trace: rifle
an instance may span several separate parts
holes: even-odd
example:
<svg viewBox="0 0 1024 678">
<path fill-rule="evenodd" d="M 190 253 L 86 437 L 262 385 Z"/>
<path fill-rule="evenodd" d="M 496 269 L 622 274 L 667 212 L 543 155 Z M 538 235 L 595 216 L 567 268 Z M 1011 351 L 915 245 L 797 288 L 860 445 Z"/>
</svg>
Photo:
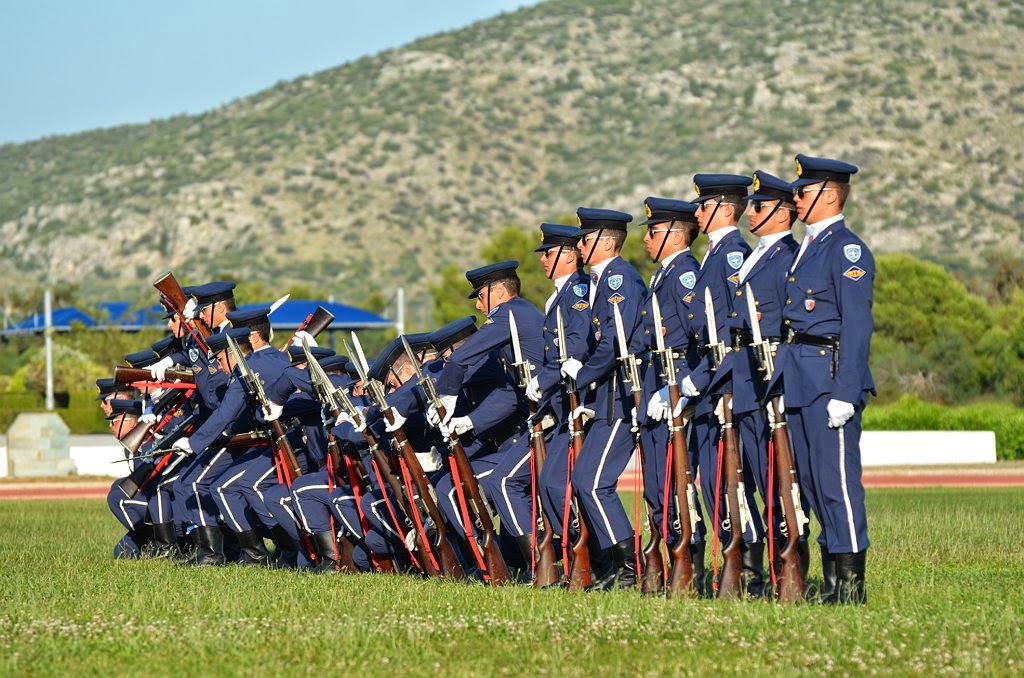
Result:
<svg viewBox="0 0 1024 678">
<path fill-rule="evenodd" d="M 133 498 L 138 492 L 143 487 L 167 465 L 174 450 L 170 449 L 171 444 L 191 431 L 195 418 L 195 414 L 189 414 L 170 432 L 163 437 L 162 442 L 165 448 L 152 451 L 148 454 L 134 456 L 135 460 L 148 462 L 158 456 L 164 456 L 154 467 L 140 464 L 127 476 L 119 481 L 118 485 L 122 492 L 129 498 Z M 160 423 L 160 427 L 166 424 L 169 418 Z M 123 461 L 130 461 L 128 457 Z"/>
<path fill-rule="evenodd" d="M 294 451 L 286 436 L 286 431 L 279 420 L 275 420 L 269 423 L 274 436 L 274 449 L 281 462 L 285 482 L 289 488 L 293 480 L 302 474 Z M 268 411 L 269 400 L 264 390 L 259 375 L 251 370 L 243 353 L 235 340 L 229 335 L 227 341 L 229 349 L 232 353 L 239 368 L 242 380 L 248 391 L 255 399 L 264 412 Z"/>
<path fill-rule="evenodd" d="M 315 337 L 332 323 L 335 317 L 332 313 L 322 306 L 318 306 L 314 311 L 306 317 L 286 343 L 281 350 L 284 351 L 300 331 L 304 331 Z"/>
<path fill-rule="evenodd" d="M 667 382 L 669 395 L 669 436 L 672 464 L 666 472 L 675 479 L 675 498 L 680 537 L 678 542 L 669 550 L 672 562 L 666 587 L 668 597 L 695 595 L 693 564 L 689 548 L 695 526 L 699 519 L 696 509 L 692 472 L 684 432 L 684 418 L 681 411 L 677 417 L 675 413 L 682 398 L 675 371 L 673 350 L 664 344 L 663 324 L 658 297 L 654 294 L 652 301 L 656 340 L 656 352 L 661 358 L 663 376 Z M 666 495 L 663 500 L 667 503 L 669 499 Z M 667 510 L 663 519 L 667 521 Z M 667 535 L 667 524 L 664 529 Z"/>
<path fill-rule="evenodd" d="M 568 571 L 569 590 L 582 590 L 592 585 L 592 577 L 588 545 L 589 531 L 581 509 L 577 505 L 575 509 L 577 533 L 577 539 L 571 543 L 572 559 L 571 565 L 564 565 Z M 575 380 L 567 376 L 562 381 L 567 397 L 569 411 L 570 453 L 571 462 L 575 462 L 582 450 L 583 442 L 583 425 L 582 416 L 578 417 L 573 416 L 580 405 Z M 556 308 L 559 355 L 559 364 L 564 363 L 568 358 L 563 317 L 560 306 Z M 568 534 L 562 534 L 563 541 L 568 542 L 570 538 Z M 567 492 L 575 494 L 574 488 L 568 487 Z M 571 472 L 571 463 L 568 468 Z"/>
<path fill-rule="evenodd" d="M 390 462 L 381 449 L 378 440 L 365 426 L 363 433 L 369 445 L 375 461 L 389 485 L 405 516 L 406 528 L 412 530 L 421 558 L 421 568 L 428 577 L 455 576 L 455 571 L 450 567 L 451 562 L 444 559 L 455 555 L 444 556 L 439 569 L 426 531 L 420 520 L 415 498 L 397 478 L 391 468 Z M 376 405 L 381 408 L 389 423 L 394 423 L 386 401 L 381 383 L 369 377 L 368 364 L 357 337 L 353 331 L 352 336 L 356 348 L 355 352 L 345 341 L 346 350 L 352 359 L 365 390 Z M 399 445 L 398 438 L 393 435 L 392 440 L 400 455 L 410 448 L 403 431 L 396 431 L 404 443 Z M 357 424 L 362 417 L 349 402 L 346 407 L 352 406 L 349 415 Z M 420 496 L 426 506 L 426 499 L 434 499 L 429 491 Z M 393 515 L 397 528 L 397 516 Z"/>
<path fill-rule="evenodd" d="M 511 582 L 511 576 L 497 544 L 497 538 L 489 508 L 486 504 L 469 460 L 458 437 L 455 433 L 439 427 L 449 448 L 449 462 L 455 464 L 455 470 L 459 478 L 456 487 L 461 486 L 468 496 L 468 502 L 475 515 L 477 524 L 483 534 L 478 542 L 471 524 L 465 526 L 467 540 L 482 551 L 485 574 L 492 586 L 505 584 Z M 436 390 L 433 379 L 422 371 L 419 360 L 411 350 L 407 350 L 407 354 L 419 380 L 420 386 L 440 417 L 439 422 L 443 422 L 447 417 L 447 413 Z"/>
<path fill-rule="evenodd" d="M 644 560 L 644 569 L 642 585 L 642 593 L 649 594 L 658 593 L 664 588 L 665 566 L 661 550 L 661 534 L 656 525 L 653 514 L 654 508 L 648 499 L 648 524 L 651 536 L 647 546 L 643 548 Z M 642 389 L 637 368 L 637 357 L 629 352 L 624 325 L 618 305 L 614 303 L 613 310 L 619 353 L 619 359 L 623 365 L 625 376 L 631 391 L 635 410 L 639 413 Z M 638 454 L 641 471 L 645 465 L 645 454 L 639 429 L 637 425 L 634 429 L 634 446 Z"/>
<path fill-rule="evenodd" d="M 187 302 L 184 292 L 172 272 L 168 272 L 154 282 L 153 286 L 157 289 L 178 317 L 180 322 L 189 332 L 203 350 L 208 350 L 205 340 L 211 333 L 211 329 L 200 323 L 195 323 L 195 329 L 191 322 L 186 319 L 183 313 Z"/>
<path fill-rule="evenodd" d="M 774 457 L 774 463 L 784 517 L 782 526 L 786 539 L 786 546 L 779 554 L 782 564 L 781 572 L 777 579 L 776 592 L 779 602 L 793 602 L 805 600 L 805 576 L 798 549 L 799 539 L 808 520 L 803 510 L 795 466 L 789 440 L 788 427 L 782 412 L 780 397 L 773 397 L 768 404 L 768 413 Z M 754 297 L 748 282 L 746 286 L 747 302 L 753 337 L 752 347 L 767 381 L 771 380 L 774 373 L 774 358 L 770 342 L 762 338 Z M 775 567 L 774 558 L 769 557 L 769 563 L 774 576 Z M 773 541 L 774 525 L 769 525 L 769 536 Z"/>
<path fill-rule="evenodd" d="M 534 586 L 541 588 L 553 585 L 559 581 L 553 542 L 554 533 L 551 527 L 552 523 L 544 514 L 543 505 L 534 493 L 533 502 L 541 507 L 537 515 L 545 526 L 541 539 L 537 541 L 538 522 L 534 521 L 530 531 L 536 550 L 532 555 L 530 566 L 534 571 Z M 531 426 L 531 443 L 530 450 L 534 457 L 532 472 L 532 487 L 537 488 L 537 476 L 546 459 L 546 447 L 542 420 L 534 421 L 538 405 L 531 400 L 529 405 Z M 514 315 L 510 309 L 509 313 L 510 331 L 514 360 L 513 366 L 519 374 L 520 387 L 526 392 L 534 366 L 523 356 Z"/>
<path fill-rule="evenodd" d="M 141 369 L 122 366 L 115 366 L 113 378 L 116 384 L 133 384 L 139 382 L 153 382 L 153 377 L 148 369 Z M 189 384 L 195 384 L 194 372 L 187 370 L 174 370 L 168 369 L 165 373 L 165 380 L 169 381 L 174 380 Z"/>
<path fill-rule="evenodd" d="M 725 393 L 722 398 L 721 406 L 724 412 L 720 436 L 719 467 L 725 466 L 725 485 L 727 521 L 731 535 L 729 542 L 722 552 L 724 564 L 720 580 L 714 583 L 718 598 L 737 598 L 742 596 L 741 573 L 742 569 L 741 554 L 744 521 L 742 510 L 746 508 L 743 484 L 741 480 L 742 469 L 737 436 L 732 416 L 731 393 Z M 708 324 L 709 343 L 708 348 L 712 356 L 713 369 L 717 371 L 724 359 L 725 351 L 724 343 L 719 341 L 713 301 L 710 288 L 705 288 L 705 308 Z M 715 533 L 716 539 L 718 534 L 717 515 L 718 502 L 716 497 Z M 720 481 L 716 477 L 716 496 L 721 490 Z"/>
</svg>

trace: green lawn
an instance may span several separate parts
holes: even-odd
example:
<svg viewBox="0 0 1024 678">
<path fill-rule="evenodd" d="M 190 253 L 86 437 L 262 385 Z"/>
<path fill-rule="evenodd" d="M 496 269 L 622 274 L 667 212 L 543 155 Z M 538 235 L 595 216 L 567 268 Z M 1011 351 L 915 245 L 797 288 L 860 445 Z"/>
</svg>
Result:
<svg viewBox="0 0 1024 678">
<path fill-rule="evenodd" d="M 0 502 L 0 672 L 4 675 L 228 675 L 339 674 L 358 670 L 359 675 L 490 674 L 615 675 L 821 673 L 934 674 L 938 673 L 1017 674 L 1024 672 L 1024 489 L 869 490 L 872 547 L 868 559 L 868 607 L 781 606 L 764 601 L 728 602 L 650 599 L 633 592 L 579 594 L 519 587 L 502 589 L 379 575 L 320 576 L 233 567 L 197 570 L 154 561 L 112 561 L 109 553 L 120 532 L 101 501 Z M 821 572 L 814 553 L 811 579 Z"/>
</svg>

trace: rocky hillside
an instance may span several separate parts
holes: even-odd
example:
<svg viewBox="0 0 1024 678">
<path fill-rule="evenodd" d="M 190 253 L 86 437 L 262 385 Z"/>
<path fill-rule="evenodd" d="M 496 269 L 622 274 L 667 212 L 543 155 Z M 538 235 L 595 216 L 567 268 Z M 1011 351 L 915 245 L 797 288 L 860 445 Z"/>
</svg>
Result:
<svg viewBox="0 0 1024 678">
<path fill-rule="evenodd" d="M 700 171 L 751 172 L 755 167 L 791 176 L 795 152 L 842 157 L 862 166 L 850 215 L 857 228 L 877 251 L 907 251 L 964 271 L 982 266 L 985 248 L 1021 252 L 1024 161 L 1019 125 L 1024 111 L 1024 6 L 1012 1 L 842 2 L 838 0 L 700 3 L 689 0 L 553 0 L 289 82 L 203 114 L 0 147 L 0 272 L 8 290 L 61 282 L 78 284 L 84 294 L 145 299 L 151 279 L 170 268 L 187 280 L 234 276 L 282 287 L 299 283 L 357 304 L 373 291 L 388 297 L 399 284 L 409 291 L 413 320 L 427 318 L 427 286 L 443 263 L 479 264 L 477 249 L 494 228 L 512 222 L 529 228 L 588 203 L 639 212 L 645 194 L 693 197 L 691 174 Z"/>
</svg>

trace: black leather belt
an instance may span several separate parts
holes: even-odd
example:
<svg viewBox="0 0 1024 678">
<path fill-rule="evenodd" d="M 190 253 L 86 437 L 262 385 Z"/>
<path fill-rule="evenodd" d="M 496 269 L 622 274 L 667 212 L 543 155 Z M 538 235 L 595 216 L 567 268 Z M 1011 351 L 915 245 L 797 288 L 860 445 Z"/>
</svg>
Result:
<svg viewBox="0 0 1024 678">
<path fill-rule="evenodd" d="M 787 336 L 786 343 L 790 343 L 803 344 L 827 348 L 834 350 L 838 350 L 839 346 L 839 339 L 836 337 L 819 337 L 791 331 Z"/>
<path fill-rule="evenodd" d="M 732 332 L 733 344 L 734 348 L 748 347 L 753 345 L 753 336 L 751 332 L 745 330 L 735 329 Z M 775 336 L 763 336 L 761 341 L 767 341 L 773 344 L 777 344 L 781 342 L 781 337 Z"/>
</svg>

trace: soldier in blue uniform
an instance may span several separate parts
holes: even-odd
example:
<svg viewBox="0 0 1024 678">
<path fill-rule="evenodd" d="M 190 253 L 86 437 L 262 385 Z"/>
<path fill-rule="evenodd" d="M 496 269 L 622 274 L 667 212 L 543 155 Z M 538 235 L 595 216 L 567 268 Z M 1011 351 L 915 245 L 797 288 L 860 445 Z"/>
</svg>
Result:
<svg viewBox="0 0 1024 678">
<path fill-rule="evenodd" d="M 502 531 L 514 537 L 524 561 L 529 565 L 534 557 L 535 532 L 534 511 L 544 511 L 547 517 L 543 523 L 560 534 L 563 522 L 564 491 L 567 485 L 568 415 L 566 402 L 560 387 L 560 371 L 556 313 L 561 309 L 571 356 L 582 357 L 586 352 L 586 341 L 589 330 L 589 277 L 582 269 L 580 256 L 576 248 L 580 235 L 578 227 L 545 223 L 541 227 L 543 243 L 536 249 L 546 276 L 553 281 L 555 289 L 545 303 L 542 332 L 544 345 L 542 358 L 527 357 L 535 369 L 525 393 L 532 401 L 541 403 L 537 408 L 538 417 L 552 412 L 555 424 L 546 431 L 545 440 L 549 453 L 543 468 L 537 468 L 531 460 L 532 448 L 530 435 L 520 432 L 485 484 L 487 494 L 492 500 L 501 519 Z M 541 492 L 543 507 L 536 506 L 537 493 L 531 468 L 535 469 L 538 485 L 548 489 Z M 516 312 L 517 324 L 526 321 Z"/>
<path fill-rule="evenodd" d="M 577 212 L 581 235 L 578 247 L 585 264 L 589 264 L 592 282 L 590 290 L 591 318 L 594 344 L 584 360 L 570 358 L 560 366 L 562 374 L 575 380 L 581 394 L 592 388 L 597 396 L 587 405 L 595 415 L 571 475 L 571 480 L 589 526 L 616 569 L 614 575 L 600 586 L 634 587 L 637 581 L 636 555 L 633 529 L 617 492 L 618 479 L 633 455 L 636 414 L 632 395 L 622 376 L 613 310 L 617 306 L 620 311 L 631 354 L 643 353 L 644 346 L 640 312 L 648 291 L 639 274 L 620 254 L 632 216 L 618 211 L 580 207 Z"/>
<path fill-rule="evenodd" d="M 744 199 L 752 179 L 744 175 L 702 173 L 694 176 L 698 223 L 701 231 L 708 236 L 708 249 L 702 261 L 690 298 L 690 310 L 687 315 L 700 360 L 679 387 L 684 396 L 695 399 L 695 411 L 692 423 L 691 443 L 697 450 L 702 492 L 707 515 L 714 517 L 716 504 L 723 505 L 724 489 L 716 484 L 719 459 L 720 417 L 715 411 L 725 393 L 731 391 L 729 379 L 721 379 L 712 387 L 716 373 L 712 354 L 707 351 L 709 340 L 709 325 L 713 322 L 721 342 L 727 337 L 728 322 L 734 312 L 733 303 L 739 284 L 739 270 L 751 250 L 739 231 L 737 224 L 745 208 Z M 763 552 L 752 552 L 745 544 L 759 544 L 763 534 L 759 521 L 753 520 L 743 526 L 744 542 L 741 549 L 749 579 L 761 569 L 753 564 L 763 559 Z M 730 539 L 726 511 L 719 511 L 717 528 L 719 538 L 726 542 Z M 705 303 L 705 290 L 709 290 L 714 303 L 715 318 L 707 318 Z M 755 506 L 753 482 L 745 483 L 747 506 Z"/>
<path fill-rule="evenodd" d="M 739 270 L 739 282 L 728 324 L 732 345 L 727 364 L 719 371 L 730 375 L 732 382 L 732 409 L 743 455 L 745 481 L 753 480 L 767 507 L 769 496 L 768 488 L 775 485 L 775 478 L 768 478 L 768 443 L 771 431 L 764 407 L 767 383 L 755 350 L 751 346 L 753 338 L 745 287 L 749 285 L 755 301 L 762 337 L 777 347 L 783 334 L 782 311 L 785 300 L 785 280 L 798 246 L 790 231 L 795 218 L 791 184 L 762 170 L 753 172 L 753 194 L 746 196 L 750 232 L 759 238 L 757 246 Z M 748 591 L 755 596 L 763 593 L 762 563 L 763 543 L 759 540 L 746 544 L 743 576 Z M 776 544 L 784 540 L 784 519 L 777 491 L 770 494 L 773 503 L 772 518 Z M 807 551 L 804 541 L 802 554 Z"/>
<path fill-rule="evenodd" d="M 657 349 L 652 299 L 657 296 L 662 318 L 662 328 L 665 347 L 674 351 L 677 384 L 697 362 L 696 346 L 693 342 L 689 316 L 691 307 L 698 302 L 692 295 L 700 267 L 689 248 L 698 235 L 696 204 L 686 201 L 648 196 L 644 203 L 648 219 L 641 224 L 647 227 L 644 243 L 647 253 L 659 266 L 652 277 L 642 313 L 645 343 L 650 350 Z M 645 400 L 640 414 L 642 442 L 644 447 L 644 493 L 657 527 L 665 537 L 666 545 L 671 548 L 679 538 L 676 503 L 672 500 L 676 479 L 666 488 L 669 432 L 666 422 L 670 415 L 668 388 L 660 359 L 655 356 L 645 363 L 643 376 Z M 704 529 L 702 520 L 695 525 L 689 548 L 694 568 L 694 583 L 698 591 L 703 591 Z M 691 470 L 697 466 L 696 449 L 689 449 Z M 699 506 L 694 506 L 699 515 Z"/>
<path fill-rule="evenodd" d="M 514 314 L 524 358 L 536 366 L 543 361 L 543 316 L 533 304 L 521 297 L 517 261 L 504 261 L 470 270 L 465 275 L 472 288 L 471 299 L 475 297 L 477 309 L 486 315 L 486 319 L 478 331 L 450 355 L 437 380 L 437 391 L 448 414 L 455 413 L 463 387 L 474 380 L 475 372 L 485 366 L 494 376 L 494 385 L 471 411 L 448 419 L 446 424 L 454 434 L 474 436 L 482 443 L 478 448 L 464 446 L 475 474 L 493 503 L 502 489 L 491 485 L 490 479 L 499 463 L 513 450 L 525 444 L 528 448 L 529 432 L 526 424 L 529 412 L 526 398 L 515 371 L 509 315 Z M 525 532 L 521 525 L 510 524 L 502 532 L 504 541 L 509 536 L 522 537 Z M 517 562 L 519 554 L 503 543 L 503 551 L 508 562 Z M 449 487 L 450 475 L 438 480 L 437 490 L 442 496 Z M 452 516 L 459 532 L 463 532 L 459 513 Z M 430 409 L 427 417 L 437 419 Z"/>
<path fill-rule="evenodd" d="M 850 176 L 859 170 L 849 162 L 797 154 L 797 179 L 793 184 L 798 218 L 807 224 L 805 237 L 788 274 L 783 322 L 787 330 L 785 343 L 780 346 L 771 390 L 781 386 L 802 488 L 823 529 L 819 538 L 823 564 L 822 602 L 863 603 L 867 599 L 864 588 L 866 551 L 869 546 L 860 454 L 861 415 L 874 386 L 869 367 L 870 340 L 873 329 L 872 307 L 875 266 L 870 249 L 846 226 L 843 210 L 850 191 Z"/>
<path fill-rule="evenodd" d="M 127 532 L 115 546 L 113 552 L 114 558 L 139 558 L 151 537 L 151 531 L 146 523 L 148 516 L 148 498 L 143 495 L 129 497 L 120 489 L 123 478 L 119 478 L 112 484 L 107 496 L 108 507 L 112 513 L 125 527 Z M 136 399 L 110 399 L 107 404 L 110 411 L 106 418 L 112 434 L 119 439 L 124 438 L 136 425 L 139 417 L 142 413 L 142 402 Z M 151 464 L 145 462 L 145 468 L 152 468 Z"/>
</svg>

